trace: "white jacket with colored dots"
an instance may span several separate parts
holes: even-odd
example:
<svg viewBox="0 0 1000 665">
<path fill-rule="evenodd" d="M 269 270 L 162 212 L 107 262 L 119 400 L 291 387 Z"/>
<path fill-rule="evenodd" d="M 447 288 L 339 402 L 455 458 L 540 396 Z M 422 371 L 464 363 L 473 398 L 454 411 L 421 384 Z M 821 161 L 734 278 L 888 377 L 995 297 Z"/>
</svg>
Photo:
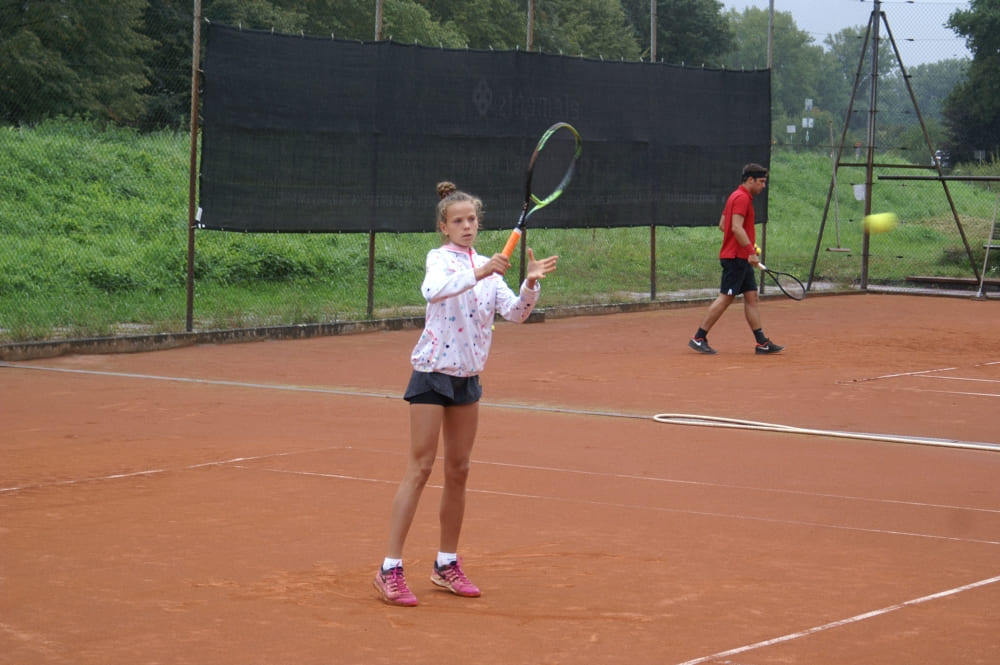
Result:
<svg viewBox="0 0 1000 665">
<path fill-rule="evenodd" d="M 461 377 L 477 375 L 484 369 L 491 345 L 494 319 L 497 312 L 506 320 L 521 323 L 528 318 L 540 294 L 540 285 L 537 281 L 533 291 L 522 284 L 517 296 L 500 275 L 493 274 L 477 282 L 474 269 L 490 260 L 469 248 L 463 248 L 449 243 L 428 253 L 421 292 L 428 302 L 424 329 L 411 355 L 411 363 L 416 371 L 441 373 Z"/>
</svg>

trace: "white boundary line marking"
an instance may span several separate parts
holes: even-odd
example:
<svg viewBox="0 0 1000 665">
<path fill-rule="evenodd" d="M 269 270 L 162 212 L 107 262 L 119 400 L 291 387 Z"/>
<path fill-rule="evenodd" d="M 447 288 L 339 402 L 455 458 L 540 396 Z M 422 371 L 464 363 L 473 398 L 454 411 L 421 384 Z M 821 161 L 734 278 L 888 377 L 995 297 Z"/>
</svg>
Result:
<svg viewBox="0 0 1000 665">
<path fill-rule="evenodd" d="M 996 576 L 922 597 L 905 601 L 900 603 L 807 629 L 802 631 L 791 633 L 775 638 L 739 647 L 714 654 L 685 661 L 678 665 L 697 665 L 773 645 L 791 641 L 832 629 L 837 628 L 888 614 L 907 607 L 918 605 L 1000 582 L 1000 576 Z"/>
<path fill-rule="evenodd" d="M 144 470 L 100 476 L 72 479 L 19 486 L 0 487 L 0 494 L 45 488 L 69 486 L 86 483 L 156 475 L 166 473 L 187 471 L 216 466 L 236 465 L 242 462 L 253 461 L 335 450 L 354 450 L 352 446 L 332 446 L 320 448 L 267 454 L 255 456 L 239 457 L 223 460 L 217 460 L 178 467 Z"/>
<path fill-rule="evenodd" d="M 902 373 L 890 374 L 838 382 L 842 384 L 862 383 L 880 380 L 910 377 L 928 379 L 991 383 L 1000 383 L 1000 379 L 987 379 L 968 377 L 944 376 L 935 376 L 936 373 L 958 370 L 957 367 L 942 368 Z M 985 393 L 961 391 L 929 390 L 914 388 L 906 388 L 906 390 L 917 392 L 933 392 L 937 393 L 979 397 L 1000 397 L 999 393 Z M 1000 365 L 1000 361 L 990 361 L 976 364 L 975 367 L 985 367 Z"/>
<path fill-rule="evenodd" d="M 922 375 L 959 369 L 956 367 L 943 368 L 891 374 L 847 380 L 839 382 L 844 384 L 859 383 L 879 380 Z"/>
<path fill-rule="evenodd" d="M 919 378 L 942 380 L 944 380 L 978 382 L 989 383 L 1000 383 L 1000 379 L 986 379 L 967 377 L 941 376 L 937 376 L 921 375 Z"/>
<path fill-rule="evenodd" d="M 369 392 L 342 387 L 334 388 L 313 387 L 284 384 L 270 384 L 224 380 L 204 379 L 107 371 L 49 367 L 33 365 L 15 364 L 0 362 L 0 367 L 36 370 L 65 373 L 151 380 L 245 388 L 318 393 L 354 396 L 389 398 L 402 398 L 402 393 L 387 393 Z"/>
<path fill-rule="evenodd" d="M 1000 513 L 1000 509 L 981 508 L 943 504 L 862 497 L 796 490 L 766 488 L 693 480 L 686 480 L 629 474 L 613 473 L 519 464 L 473 459 L 473 463 L 477 464 L 552 472 L 610 477 L 619 479 L 716 488 L 776 494 L 786 494 L 847 501 L 865 502 L 951 510 L 966 510 L 974 512 Z"/>
<path fill-rule="evenodd" d="M 1000 393 L 987 393 L 964 391 L 934 390 L 936 389 L 907 388 L 906 390 L 913 392 L 933 393 L 968 396 L 987 397 L 1000 397 Z"/>
<path fill-rule="evenodd" d="M 744 428 L 845 438 L 862 439 L 909 444 L 930 445 L 993 451 L 1000 450 L 1000 444 L 994 443 L 906 436 L 810 429 L 705 416 L 696 416 L 681 414 L 658 414 L 651 417 L 656 421 L 680 424 Z M 307 387 L 281 384 L 267 384 L 140 374 L 15 364 L 0 362 L 0 367 L 28 369 L 81 374 L 143 379 L 236 387 L 343 395 L 347 396 L 374 397 L 390 399 L 399 398 L 399 394 L 369 392 L 342 388 Z M 483 406 L 554 413 L 608 417 L 647 419 L 646 415 L 573 409 L 541 405 L 526 405 L 511 403 L 493 403 L 483 401 Z M 951 367 L 875 377 L 871 379 L 859 379 L 848 383 L 953 370 L 958 368 Z M 675 417 L 687 419 L 680 422 Z"/>
<path fill-rule="evenodd" d="M 398 481 L 339 474 L 247 466 L 243 463 L 335 450 L 360 450 L 353 446 L 332 446 L 328 447 L 211 461 L 171 468 L 154 469 L 22 486 L 0 488 L 0 494 L 44 488 L 69 486 L 91 482 L 108 481 L 225 466 L 246 471 L 253 471 L 395 485 Z M 532 494 L 469 488 L 471 493 L 591 505 L 607 507 L 693 515 L 840 530 L 979 544 L 1000 545 L 1000 541 L 960 538 L 921 533 L 877 529 L 726 513 L 597 501 Z M 958 509 L 979 512 L 999 512 L 995 510 L 875 499 L 862 499 L 804 492 L 760 489 L 695 481 L 686 481 L 587 471 L 474 460 L 475 464 L 534 469 L 555 472 L 615 477 L 619 478 L 728 488 L 752 491 L 789 493 L 823 497 L 920 506 L 954 510 Z"/>
<path fill-rule="evenodd" d="M 1000 513 L 1000 509 L 857 496 L 774 488 L 766 488 L 698 480 L 688 480 L 665 477 L 650 476 L 515 463 L 473 458 L 473 464 L 496 467 L 538 471 L 557 474 L 565 474 L 688 486 L 716 488 L 748 492 L 800 496 L 851 502 L 858 502 L 992 514 Z M 177 467 L 143 470 L 131 472 L 9 487 L 0 487 L 0 494 L 10 492 L 38 489 L 186 471 L 210 467 L 232 465 L 236 468 L 253 469 L 258 467 L 240 467 L 240 463 L 334 451 L 355 451 L 367 454 L 403 456 L 406 452 L 401 450 L 370 449 L 344 445 L 265 454 L 211 461 Z M 384 482 L 396 484 L 397 480 L 385 481 L 354 476 L 290 470 L 268 469 L 273 472 L 294 473 L 368 482 Z"/>
<path fill-rule="evenodd" d="M 883 535 L 919 538 L 950 542 L 992 545 L 1000 545 L 1000 541 L 944 536 L 932 534 L 850 526 L 798 520 L 793 520 L 729 513 L 600 501 L 575 498 L 494 490 L 468 488 L 467 493 L 547 501 L 603 507 L 718 518 L 827 529 Z M 360 482 L 398 484 L 398 481 L 390 481 L 339 474 L 261 467 L 234 465 L 241 470 L 356 481 Z M 442 489 L 441 485 L 428 484 L 427 488 Z"/>
<path fill-rule="evenodd" d="M 652 416 L 655 421 L 666 424 L 745 429 L 837 438 L 872 440 L 884 442 L 993 451 L 1000 451 L 1000 443 L 965 441 L 950 439 L 858 432 L 806 428 L 733 418 L 692 414 L 663 413 Z"/>
</svg>

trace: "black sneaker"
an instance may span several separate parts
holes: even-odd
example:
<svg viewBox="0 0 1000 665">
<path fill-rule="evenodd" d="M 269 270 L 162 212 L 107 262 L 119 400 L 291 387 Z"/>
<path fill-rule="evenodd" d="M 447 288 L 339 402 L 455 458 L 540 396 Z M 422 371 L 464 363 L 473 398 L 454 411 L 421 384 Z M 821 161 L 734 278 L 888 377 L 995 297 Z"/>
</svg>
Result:
<svg viewBox="0 0 1000 665">
<path fill-rule="evenodd" d="M 688 341 L 688 346 L 692 349 L 701 353 L 708 354 L 717 354 L 716 350 L 710 347 L 706 338 L 693 338 Z"/>
<path fill-rule="evenodd" d="M 762 343 L 758 343 L 755 348 L 755 354 L 773 354 L 782 351 L 785 347 L 773 343 L 771 340 L 767 339 Z"/>
</svg>

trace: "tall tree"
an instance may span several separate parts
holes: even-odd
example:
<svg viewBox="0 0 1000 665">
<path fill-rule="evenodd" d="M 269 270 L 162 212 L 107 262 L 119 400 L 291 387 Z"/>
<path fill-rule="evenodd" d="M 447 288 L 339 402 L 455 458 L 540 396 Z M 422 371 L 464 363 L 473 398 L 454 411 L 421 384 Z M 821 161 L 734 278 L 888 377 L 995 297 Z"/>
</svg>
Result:
<svg viewBox="0 0 1000 665">
<path fill-rule="evenodd" d="M 421 0 L 421 4 L 427 8 L 433 20 L 445 26 L 450 26 L 465 35 L 469 46 L 473 48 L 506 50 L 524 46 L 526 34 L 526 13 L 522 8 L 523 2 L 515 2 L 511 0 Z"/>
<path fill-rule="evenodd" d="M 297 7 L 298 3 L 266 0 L 205 0 L 203 7 L 203 14 L 211 20 L 256 29 L 272 29 L 278 32 L 289 33 L 303 32 L 308 18 L 306 14 Z"/>
<path fill-rule="evenodd" d="M 920 64 L 908 70 L 911 77 L 911 84 L 920 106 L 921 114 L 927 119 L 939 121 L 943 120 L 942 110 L 944 101 L 958 82 L 966 79 L 970 61 L 966 59 L 948 59 L 937 62 Z"/>
<path fill-rule="evenodd" d="M 1000 70 L 1000 3 L 995 0 L 971 0 L 969 9 L 956 11 L 949 18 L 948 27 L 966 38 L 966 43 L 973 55 L 966 78 L 957 84 L 943 104 L 943 114 L 953 143 L 952 148 L 953 156 L 968 158 L 974 150 L 990 151 L 994 160 L 1000 160 L 1000 78 L 997 74 Z"/>
<path fill-rule="evenodd" d="M 656 26 L 657 54 L 650 54 L 650 0 L 621 0 L 624 12 L 636 35 L 644 56 L 668 63 L 715 67 L 721 66 L 726 53 L 730 50 L 733 35 L 729 24 L 722 12 L 723 4 L 717 0 L 656 0 L 657 22 Z"/>
<path fill-rule="evenodd" d="M 441 24 L 434 20 L 428 10 L 420 4 L 406 0 L 386 0 L 383 8 L 384 28 L 384 36 L 398 42 L 407 42 L 455 48 L 459 48 L 469 45 L 466 33 L 454 23 Z"/>
<path fill-rule="evenodd" d="M 147 57 L 149 86 L 147 90 L 149 97 L 146 111 L 141 122 L 144 127 L 152 129 L 186 124 L 190 113 L 191 66 L 193 29 L 192 4 L 189 0 L 150 0 L 144 14 L 144 32 L 154 43 Z"/>
<path fill-rule="evenodd" d="M 309 35 L 332 35 L 333 37 L 369 41 L 374 38 L 375 28 L 375 0 L 299 0 L 293 3 L 308 17 L 304 30 Z"/>
<path fill-rule="evenodd" d="M 139 122 L 142 127 L 152 129 L 169 126 L 186 125 L 190 111 L 191 64 L 193 29 L 192 0 L 147 0 L 148 4 L 144 11 L 141 30 L 150 40 L 152 47 L 145 57 L 148 73 L 149 86 L 144 91 L 148 97 L 146 108 Z M 306 15 L 294 7 L 283 8 L 267 0 L 204 0 L 202 8 L 203 17 L 207 20 L 255 29 L 273 29 L 283 32 L 302 32 L 306 25 Z"/>
<path fill-rule="evenodd" d="M 865 130 L 868 117 L 863 111 L 868 109 L 870 99 L 872 35 L 866 45 L 865 39 L 868 29 L 866 25 L 845 28 L 825 39 L 826 49 L 822 52 L 815 76 L 814 83 L 817 105 L 830 113 L 838 133 L 842 130 L 848 106 L 854 93 L 854 114 L 850 121 L 850 129 L 857 133 Z M 886 101 L 887 106 L 880 106 L 885 112 L 891 109 L 894 115 L 886 114 L 880 117 L 887 122 L 910 121 L 914 119 L 912 105 L 909 100 L 897 61 L 888 40 L 883 38 L 879 42 L 879 98 Z"/>
<path fill-rule="evenodd" d="M 534 50 L 568 55 L 633 60 L 638 60 L 641 51 L 631 25 L 627 21 L 620 0 L 538 0 L 535 5 Z"/>
<path fill-rule="evenodd" d="M 32 2 L 3 2 L 0 6 L 0 118 L 5 122 L 33 122 L 60 114 L 85 116 L 104 121 L 133 122 L 143 114 L 146 100 L 142 91 L 148 85 L 143 58 L 153 45 L 140 31 L 146 0 L 118 0 L 113 12 L 101 3 Z"/>
<path fill-rule="evenodd" d="M 773 114 L 794 117 L 801 115 L 805 99 L 810 98 L 818 105 L 823 106 L 823 100 L 817 99 L 817 87 L 820 77 L 823 48 L 812 43 L 812 37 L 807 33 L 798 29 L 791 14 L 779 11 L 775 13 L 771 93 Z M 728 15 L 731 32 L 736 36 L 732 42 L 733 48 L 723 62 L 730 68 L 765 68 L 767 64 L 767 38 L 769 26 L 769 11 L 748 6 L 742 13 L 731 10 Z"/>
<path fill-rule="evenodd" d="M 851 99 L 852 91 L 858 72 L 859 64 L 863 69 L 864 80 L 868 81 L 868 70 L 861 62 L 862 50 L 866 28 L 862 26 L 845 28 L 825 39 L 826 47 L 817 80 L 817 93 L 818 103 L 833 114 L 835 124 L 838 130 L 842 129 L 845 115 Z"/>
<path fill-rule="evenodd" d="M 303 30 L 306 34 L 369 41 L 374 40 L 376 31 L 375 0 L 273 0 L 281 7 L 301 13 L 305 18 Z M 469 41 L 465 33 L 454 26 L 443 25 L 433 18 L 425 3 L 414 0 L 383 0 L 382 13 L 382 38 L 404 43 L 417 43 L 436 46 L 461 47 L 468 45 Z"/>
</svg>

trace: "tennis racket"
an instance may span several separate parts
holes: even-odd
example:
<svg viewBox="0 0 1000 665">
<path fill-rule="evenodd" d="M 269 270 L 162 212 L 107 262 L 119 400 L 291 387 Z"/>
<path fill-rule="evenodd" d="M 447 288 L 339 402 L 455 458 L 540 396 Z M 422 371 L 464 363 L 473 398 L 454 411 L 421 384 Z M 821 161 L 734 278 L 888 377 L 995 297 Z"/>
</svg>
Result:
<svg viewBox="0 0 1000 665">
<path fill-rule="evenodd" d="M 766 267 L 762 262 L 757 265 L 775 284 L 785 295 L 794 300 L 801 301 L 806 295 L 806 289 L 802 282 L 797 278 L 789 273 L 774 271 Z"/>
<path fill-rule="evenodd" d="M 520 239 L 529 217 L 554 201 L 561 195 L 573 176 L 576 164 L 582 153 L 583 142 L 579 132 L 572 126 L 564 122 L 559 122 L 548 128 L 541 137 L 532 154 L 527 168 L 525 190 L 525 199 L 520 217 L 502 250 L 502 254 L 509 259 Z M 533 190 L 551 192 L 544 196 L 536 195 Z"/>
</svg>

